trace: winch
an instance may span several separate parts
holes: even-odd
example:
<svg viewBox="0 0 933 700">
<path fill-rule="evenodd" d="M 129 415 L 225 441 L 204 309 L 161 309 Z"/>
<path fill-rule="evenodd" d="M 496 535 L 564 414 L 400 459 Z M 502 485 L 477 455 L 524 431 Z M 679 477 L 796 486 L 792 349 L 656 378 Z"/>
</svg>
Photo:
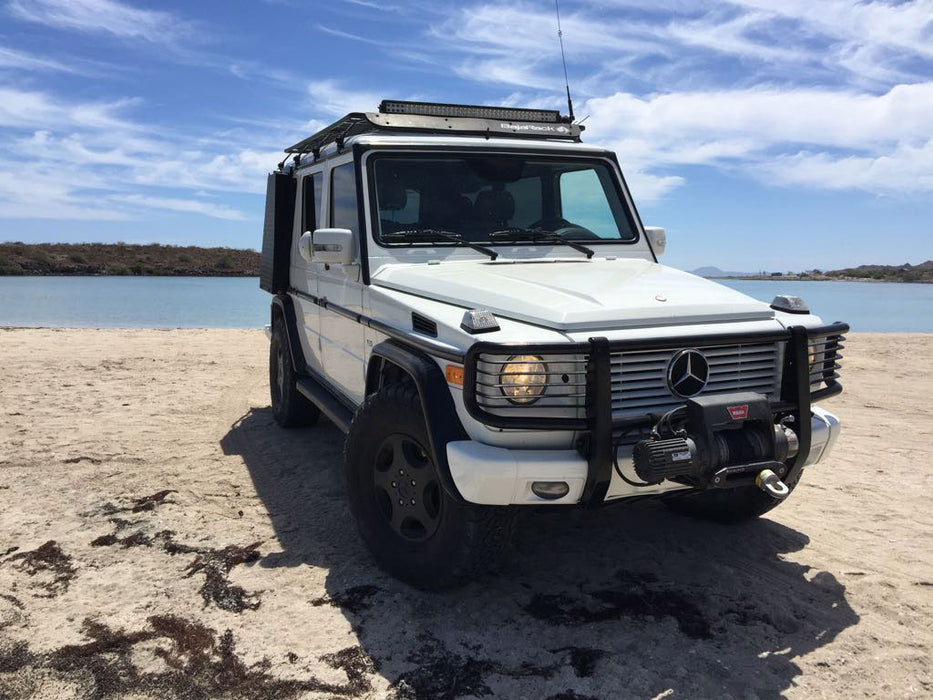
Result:
<svg viewBox="0 0 933 700">
<path fill-rule="evenodd" d="M 755 475 L 768 468 L 780 478 L 788 471 L 785 462 L 798 454 L 797 433 L 781 423 L 775 424 L 767 397 L 757 393 L 743 392 L 687 399 L 686 405 L 665 414 L 656 425 L 650 437 L 636 443 L 633 453 L 633 463 L 636 474 L 645 484 L 658 484 L 666 479 L 673 480 L 703 488 L 713 487 L 724 488 L 755 482 Z M 768 491 L 778 498 L 779 489 Z"/>
</svg>

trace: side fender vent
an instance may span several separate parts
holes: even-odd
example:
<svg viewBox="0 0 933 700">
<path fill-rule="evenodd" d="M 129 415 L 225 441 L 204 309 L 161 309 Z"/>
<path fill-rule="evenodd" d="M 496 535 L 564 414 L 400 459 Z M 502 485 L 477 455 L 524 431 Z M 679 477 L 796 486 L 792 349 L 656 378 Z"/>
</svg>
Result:
<svg viewBox="0 0 933 700">
<path fill-rule="evenodd" d="M 437 327 L 436 322 L 428 318 L 417 313 L 413 312 L 412 315 L 412 327 L 415 332 L 431 337 L 437 337 Z"/>
</svg>

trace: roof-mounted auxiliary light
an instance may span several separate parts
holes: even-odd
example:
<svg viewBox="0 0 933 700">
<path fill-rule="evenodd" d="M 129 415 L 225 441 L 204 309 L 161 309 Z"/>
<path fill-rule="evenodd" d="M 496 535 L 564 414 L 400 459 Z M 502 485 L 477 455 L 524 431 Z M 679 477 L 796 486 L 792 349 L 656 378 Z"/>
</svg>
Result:
<svg viewBox="0 0 933 700">
<path fill-rule="evenodd" d="M 772 301 L 771 308 L 775 310 L 793 314 L 810 314 L 809 306 L 799 296 L 781 295 L 776 295 Z"/>
<path fill-rule="evenodd" d="M 460 327 L 465 331 L 472 334 L 476 334 L 492 332 L 500 330 L 500 327 L 496 318 L 492 312 L 488 310 L 476 309 L 465 311 Z"/>
<path fill-rule="evenodd" d="M 383 114 L 397 114 L 442 117 L 493 119 L 512 121 L 549 123 L 560 123 L 566 121 L 557 110 L 548 110 L 487 106 L 462 105 L 439 103 L 418 102 L 395 100 L 383 100 L 379 106 L 379 112 Z"/>
</svg>

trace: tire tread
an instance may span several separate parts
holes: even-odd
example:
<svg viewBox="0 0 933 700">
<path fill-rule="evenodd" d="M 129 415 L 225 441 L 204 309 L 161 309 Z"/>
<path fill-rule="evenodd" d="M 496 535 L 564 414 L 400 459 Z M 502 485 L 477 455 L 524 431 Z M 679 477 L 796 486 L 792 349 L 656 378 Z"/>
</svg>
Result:
<svg viewBox="0 0 933 700">
<path fill-rule="evenodd" d="M 398 382 L 386 386 L 366 398 L 352 421 L 345 445 L 344 457 L 347 479 L 347 494 L 362 537 L 380 567 L 392 575 L 422 590 L 443 590 L 459 586 L 494 570 L 501 562 L 513 532 L 515 519 L 513 509 L 458 503 L 444 492 L 446 516 L 455 518 L 454 531 L 462 534 L 462 538 L 448 542 L 442 557 L 428 566 L 417 567 L 412 564 L 413 558 L 402 556 L 377 542 L 363 511 L 367 506 L 364 495 L 354 484 L 355 470 L 368 468 L 357 463 L 361 458 L 361 446 L 374 439 L 373 433 L 379 434 L 386 416 L 398 417 L 404 412 L 424 425 L 422 405 L 417 389 L 412 382 Z"/>
</svg>

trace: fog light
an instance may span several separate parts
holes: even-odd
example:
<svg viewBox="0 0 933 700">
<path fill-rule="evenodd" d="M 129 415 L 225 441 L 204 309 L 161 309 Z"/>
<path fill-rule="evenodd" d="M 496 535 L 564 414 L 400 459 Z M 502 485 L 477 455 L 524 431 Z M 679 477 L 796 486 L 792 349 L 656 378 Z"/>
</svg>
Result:
<svg viewBox="0 0 933 700">
<path fill-rule="evenodd" d="M 531 489 L 534 494 L 542 499 L 551 500 L 556 500 L 562 498 L 568 494 L 570 487 L 566 482 L 558 481 L 537 481 L 532 483 Z"/>
</svg>

